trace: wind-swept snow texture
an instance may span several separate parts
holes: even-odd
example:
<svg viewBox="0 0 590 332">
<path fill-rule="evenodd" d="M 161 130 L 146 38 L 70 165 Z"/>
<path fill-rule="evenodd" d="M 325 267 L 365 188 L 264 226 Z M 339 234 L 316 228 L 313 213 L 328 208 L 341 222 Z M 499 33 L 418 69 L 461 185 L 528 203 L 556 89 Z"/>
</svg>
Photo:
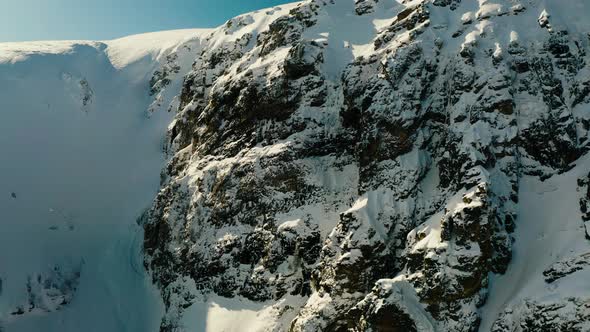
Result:
<svg viewBox="0 0 590 332">
<path fill-rule="evenodd" d="M 166 110 L 172 99 L 166 89 L 178 90 L 183 78 L 200 49 L 200 38 L 208 32 L 200 30 L 182 30 L 141 35 L 105 42 L 67 41 L 0 44 L 0 330 L 8 332 L 67 332 L 90 331 L 105 332 L 158 331 L 163 308 L 161 297 L 144 271 L 141 247 L 143 232 L 138 221 L 158 190 L 159 174 L 165 159 L 162 147 L 167 128 L 173 115 Z"/>
</svg>

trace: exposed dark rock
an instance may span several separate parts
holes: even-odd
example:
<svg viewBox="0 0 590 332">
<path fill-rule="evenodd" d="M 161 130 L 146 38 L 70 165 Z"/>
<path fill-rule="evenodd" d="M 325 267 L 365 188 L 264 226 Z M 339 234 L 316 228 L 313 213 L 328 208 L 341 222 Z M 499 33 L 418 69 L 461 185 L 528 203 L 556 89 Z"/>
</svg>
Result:
<svg viewBox="0 0 590 332">
<path fill-rule="evenodd" d="M 520 181 L 523 175 L 545 178 L 568 171 L 585 151 L 590 122 L 575 106 L 588 102 L 585 60 L 576 36 L 552 30 L 548 20 L 538 20 L 545 29 L 535 42 L 495 35 L 495 30 L 473 30 L 476 24 L 526 13 L 530 10 L 518 4 L 492 12 L 473 13 L 460 23 L 461 34 L 452 35 L 454 29 L 431 13 L 457 11 L 464 5 L 458 0 L 402 1 L 387 27 L 374 33 L 369 53 L 341 65 L 332 53 L 345 42 L 317 32 L 338 1 L 305 1 L 267 24 L 259 31 L 252 30 L 203 52 L 184 82 L 179 111 L 169 133 L 168 149 L 173 155 L 162 175 L 162 188 L 145 221 L 146 263 L 168 306 L 161 330 L 174 331 L 175 320 L 199 293 L 277 302 L 290 294 L 307 298 L 277 330 L 304 331 L 478 331 L 490 275 L 506 273 L 512 254 L 512 232 L 519 227 L 518 212 Z M 505 312 L 493 331 L 511 331 L 518 320 L 529 330 L 569 330 L 580 325 L 571 317 L 585 318 L 582 299 L 556 303 L 525 303 L 519 310 Z M 544 272 L 549 283 L 572 274 L 584 265 L 584 259 L 556 263 Z M 365 20 L 376 14 L 377 0 L 357 0 L 350 19 Z M 253 19 L 246 16 L 223 27 L 224 37 L 250 25 Z M 585 219 L 590 219 L 590 193 L 579 202 Z M 581 193 L 589 187 L 585 179 L 580 182 Z M 563 308 L 567 320 L 556 320 Z"/>
<path fill-rule="evenodd" d="M 555 281 L 578 271 L 586 268 L 590 268 L 590 252 L 579 256 L 563 260 L 554 264 L 545 270 L 543 274 L 547 283 L 551 283 Z"/>
<path fill-rule="evenodd" d="M 525 332 L 542 331 L 558 331 L 575 332 L 587 330 L 588 324 L 590 321 L 590 316 L 589 312 L 590 306 L 588 299 L 568 298 L 557 302 L 549 301 L 538 302 L 532 301 L 526 301 L 516 306 L 508 308 L 494 325 L 492 329 L 493 332 L 506 332 L 516 330 Z"/>
</svg>

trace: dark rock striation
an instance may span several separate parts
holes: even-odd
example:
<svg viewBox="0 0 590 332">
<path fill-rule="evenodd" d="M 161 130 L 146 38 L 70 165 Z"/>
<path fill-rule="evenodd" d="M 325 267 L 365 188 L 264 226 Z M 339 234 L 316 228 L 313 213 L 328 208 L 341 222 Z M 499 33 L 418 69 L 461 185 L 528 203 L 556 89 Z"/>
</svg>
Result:
<svg viewBox="0 0 590 332">
<path fill-rule="evenodd" d="M 226 297 L 242 297 L 254 301 L 277 301 L 295 295 L 308 300 L 301 306 L 287 306 L 277 318 L 276 330 L 303 331 L 477 331 L 488 292 L 490 275 L 506 272 L 513 252 L 511 234 L 518 225 L 519 184 L 523 176 L 546 178 L 565 171 L 588 150 L 590 116 L 580 109 L 589 102 L 587 42 L 549 23 L 537 24 L 538 16 L 526 1 L 498 1 L 502 5 L 492 10 L 485 6 L 466 12 L 471 6 L 460 1 L 415 1 L 392 6 L 377 0 L 357 1 L 350 5 L 337 1 L 307 1 L 267 12 L 267 17 L 245 15 L 232 20 L 212 34 L 183 85 L 178 113 L 169 133 L 169 150 L 174 153 L 162 175 L 162 188 L 145 221 L 145 264 L 162 292 L 167 309 L 161 331 L 176 331 L 178 318 L 199 294 L 213 293 Z M 523 331 L 553 330 L 574 331 L 588 318 L 587 300 L 569 299 L 553 303 L 526 302 L 501 316 L 493 331 L 511 331 L 518 320 Z M 387 25 L 375 31 L 362 52 L 341 63 L 349 49 L 334 50 L 345 41 L 319 37 L 327 18 L 347 9 L 357 17 L 351 24 L 367 24 L 366 17 L 391 13 Z M 516 18 L 525 25 L 535 24 L 537 40 L 520 40 L 516 31 L 490 27 L 511 24 Z M 565 262 L 544 271 L 548 282 L 557 280 L 580 264 Z M 582 212 L 588 214 L 588 198 L 581 198 Z M 461 13 L 455 22 L 445 19 Z M 160 78 L 154 88 L 166 83 Z M 281 317 L 295 317 L 282 323 Z"/>
</svg>

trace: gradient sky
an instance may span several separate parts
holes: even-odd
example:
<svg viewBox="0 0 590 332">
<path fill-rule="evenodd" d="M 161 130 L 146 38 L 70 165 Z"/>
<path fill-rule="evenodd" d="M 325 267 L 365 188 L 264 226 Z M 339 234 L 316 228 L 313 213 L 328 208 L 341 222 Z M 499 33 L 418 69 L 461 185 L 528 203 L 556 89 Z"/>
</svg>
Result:
<svg viewBox="0 0 590 332">
<path fill-rule="evenodd" d="M 104 40 L 145 32 L 187 28 L 214 27 L 223 23 L 228 19 L 239 14 L 288 2 L 293 0 L 0 0 L 2 3 L 0 13 L 0 42 L 13 41 L 46 40 L 77 39 Z"/>
</svg>

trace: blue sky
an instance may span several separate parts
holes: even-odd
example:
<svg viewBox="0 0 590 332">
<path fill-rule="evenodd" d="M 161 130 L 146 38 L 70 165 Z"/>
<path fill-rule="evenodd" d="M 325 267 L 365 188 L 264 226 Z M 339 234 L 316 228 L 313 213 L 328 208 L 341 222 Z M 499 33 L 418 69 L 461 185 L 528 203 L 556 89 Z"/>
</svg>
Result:
<svg viewBox="0 0 590 332">
<path fill-rule="evenodd" d="M 186 28 L 211 27 L 218 26 L 230 18 L 239 14 L 292 1 L 285 0 L 0 0 L 2 7 L 0 14 L 0 41 L 52 40 L 57 39 L 88 39 L 97 40 L 110 39 L 137 33 L 164 30 Z"/>
</svg>

